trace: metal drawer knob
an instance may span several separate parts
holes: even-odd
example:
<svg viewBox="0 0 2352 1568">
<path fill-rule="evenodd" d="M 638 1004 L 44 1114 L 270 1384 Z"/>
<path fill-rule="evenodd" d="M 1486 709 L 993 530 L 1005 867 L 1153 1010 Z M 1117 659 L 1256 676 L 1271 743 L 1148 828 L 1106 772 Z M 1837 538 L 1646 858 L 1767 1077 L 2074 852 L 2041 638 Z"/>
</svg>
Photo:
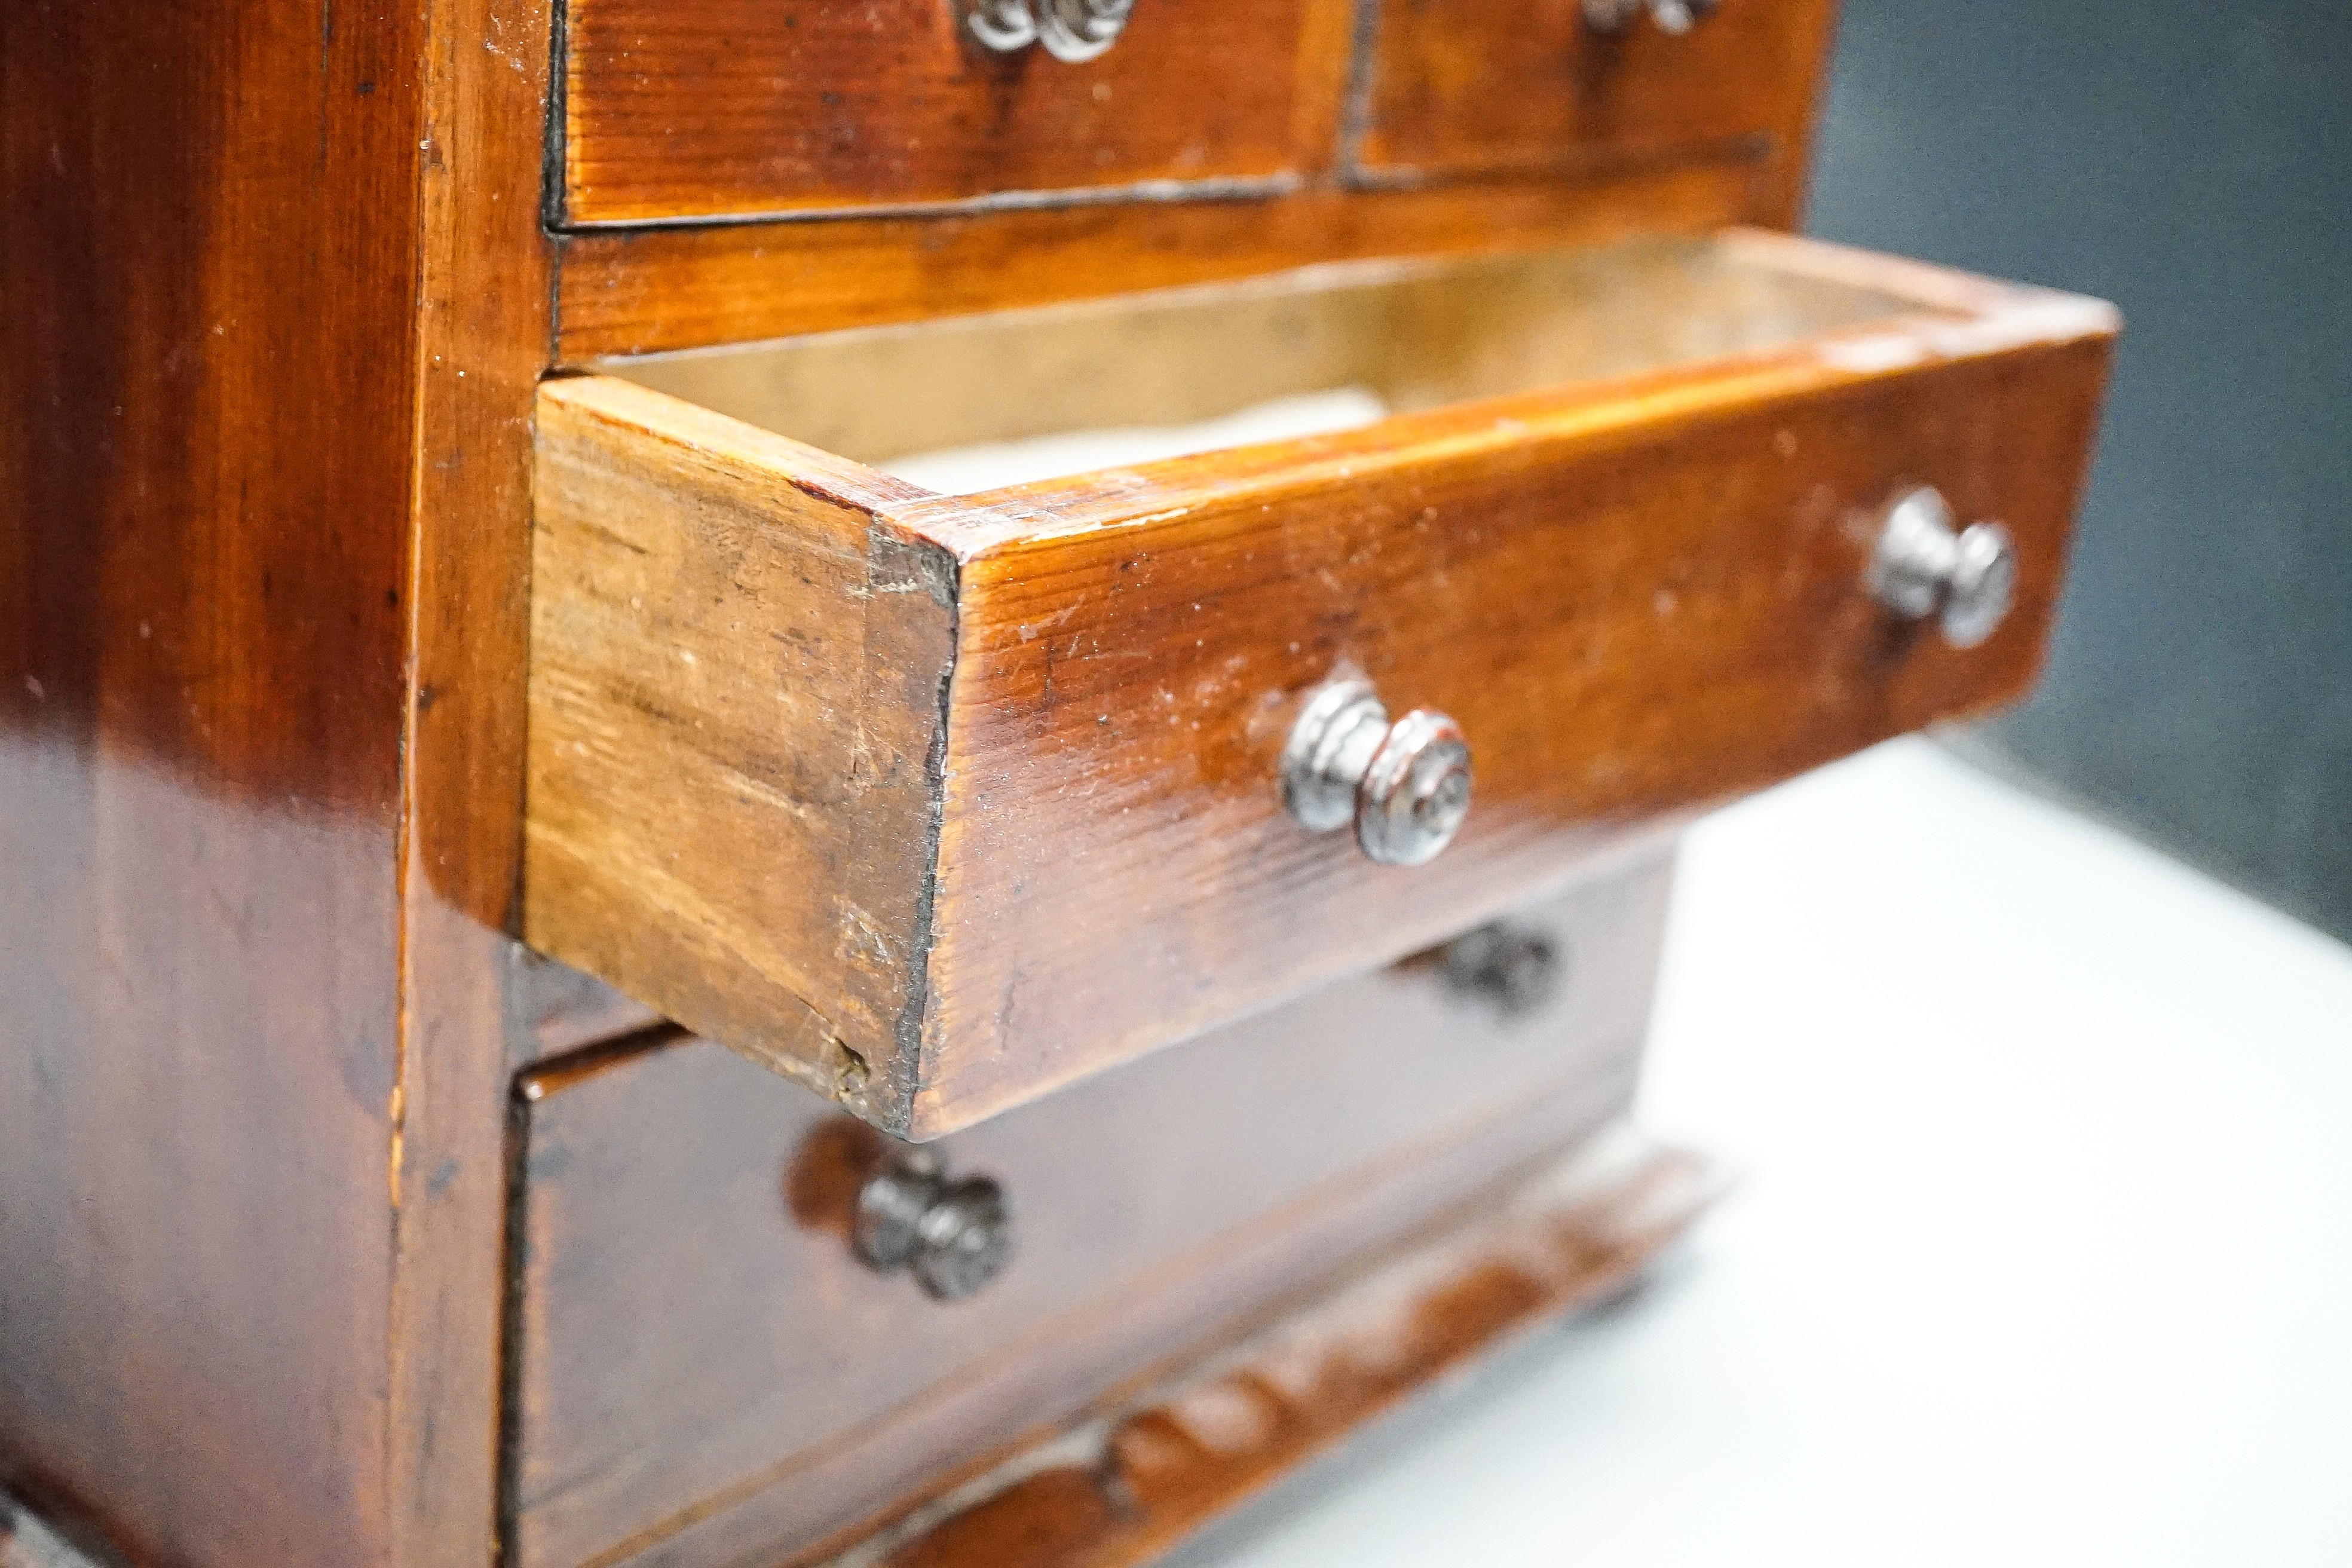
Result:
<svg viewBox="0 0 2352 1568">
<path fill-rule="evenodd" d="M 1645 10 L 1661 31 L 1676 37 L 1688 33 L 1717 10 L 1721 0 L 1584 0 L 1583 12 L 1588 25 L 1599 32 L 1615 32 L 1622 29 Z"/>
<path fill-rule="evenodd" d="M 1013 53 L 1036 42 L 1055 58 L 1070 64 L 1095 59 L 1109 48 L 1127 23 L 1135 0 L 969 0 L 966 15 L 967 28 L 981 45 L 996 53 Z"/>
<path fill-rule="evenodd" d="M 859 1258 L 880 1273 L 908 1268 L 925 1291 L 937 1300 L 957 1300 L 971 1295 L 998 1275 L 1012 1255 L 1010 1218 L 999 1184 L 986 1177 L 948 1178 L 935 1154 L 915 1150 L 865 1182 L 858 1194 L 852 1243 Z"/>
<path fill-rule="evenodd" d="M 1353 823 L 1359 845 L 1370 858 L 1383 865 L 1415 866 L 1430 860 L 1452 840 L 1467 814 L 1471 784 L 1469 752 L 1458 724 L 1441 712 L 1416 709 L 1391 724 L 1386 709 L 1368 681 L 1343 679 L 1318 690 L 1291 731 L 1281 762 L 1283 798 L 1292 816 L 1312 831 L 1328 833 Z"/>
<path fill-rule="evenodd" d="M 1996 522 L 1979 522 L 1957 531 L 1949 505 L 1936 489 L 1922 486 L 1904 492 L 1890 504 L 1867 570 L 1866 584 L 1873 596 L 1888 610 L 1911 621 L 1938 615 L 1945 640 L 1957 648 L 1971 648 L 1988 640 L 2007 616 L 2013 601 L 2018 572 L 2017 552 L 2010 532 Z"/>
<path fill-rule="evenodd" d="M 1448 988 L 1456 994 L 1483 1003 L 1507 1020 L 1538 1012 L 1558 994 L 1566 967 L 1559 942 L 1549 931 L 1498 921 L 1465 932 L 1438 950 L 1439 968 Z"/>
</svg>

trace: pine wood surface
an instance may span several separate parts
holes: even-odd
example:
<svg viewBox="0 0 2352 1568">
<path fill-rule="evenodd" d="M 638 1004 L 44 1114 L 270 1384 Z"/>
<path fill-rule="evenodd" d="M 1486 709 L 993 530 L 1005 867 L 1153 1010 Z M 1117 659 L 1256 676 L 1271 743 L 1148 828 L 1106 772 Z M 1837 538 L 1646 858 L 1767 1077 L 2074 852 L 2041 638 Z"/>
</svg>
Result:
<svg viewBox="0 0 2352 1568">
<path fill-rule="evenodd" d="M 943 695 L 952 657 L 952 563 L 939 547 L 873 521 L 874 509 L 919 492 L 812 450 L 684 407 L 685 441 L 611 443 L 612 424 L 557 383 L 541 400 L 534 605 L 528 941 L 633 995 L 835 1092 L 887 1125 L 910 1090 L 893 1041 L 919 1023 Z M 725 977 L 693 990 L 645 982 L 655 974 Z M 604 656 L 625 645 L 652 660 L 624 670 Z M 668 913 L 652 924 L 636 918 L 656 904 Z M 797 482 L 772 482 L 787 465 Z"/>
</svg>

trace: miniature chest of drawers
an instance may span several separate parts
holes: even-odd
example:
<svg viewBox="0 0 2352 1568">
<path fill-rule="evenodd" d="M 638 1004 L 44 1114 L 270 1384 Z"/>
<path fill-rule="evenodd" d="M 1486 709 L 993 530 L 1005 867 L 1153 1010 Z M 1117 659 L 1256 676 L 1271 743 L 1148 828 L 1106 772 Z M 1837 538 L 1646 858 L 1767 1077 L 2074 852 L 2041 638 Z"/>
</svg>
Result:
<svg viewBox="0 0 2352 1568">
<path fill-rule="evenodd" d="M 1 18 L 6 493 L 0 525 L 0 1483 L 91 1556 L 150 1564 L 722 1565 L 1140 1563 L 1498 1338 L 1622 1287 L 1706 1202 L 1705 1162 L 1645 1142 L 1629 1121 L 1678 826 L 1698 811 L 1886 738 L 2017 698 L 2041 661 L 2116 322 L 2104 304 L 1790 237 L 1831 35 L 1829 0 L 453 0 L 383 11 L 219 3 L 16 7 Z M 949 481 L 938 452 L 998 468 Z"/>
</svg>

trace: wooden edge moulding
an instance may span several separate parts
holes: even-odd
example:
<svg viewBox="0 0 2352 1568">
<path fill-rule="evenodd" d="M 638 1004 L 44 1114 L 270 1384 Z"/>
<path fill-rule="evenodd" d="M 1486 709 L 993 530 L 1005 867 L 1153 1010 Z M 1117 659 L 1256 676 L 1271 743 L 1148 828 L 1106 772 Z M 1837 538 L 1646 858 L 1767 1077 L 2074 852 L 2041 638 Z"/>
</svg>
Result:
<svg viewBox="0 0 2352 1568">
<path fill-rule="evenodd" d="M 973 1568 L 1020 1562 L 1045 1568 L 1119 1568 L 1148 1562 L 1470 1361 L 1560 1315 L 1594 1306 L 1626 1289 L 1725 1190 L 1722 1172 L 1703 1157 L 1652 1142 L 1622 1125 L 1595 1137 L 1462 1219 L 1196 1363 L 1144 1388 L 1115 1392 L 1091 1419 L 918 1506 L 864 1539 L 798 1559 L 803 1568 Z"/>
</svg>

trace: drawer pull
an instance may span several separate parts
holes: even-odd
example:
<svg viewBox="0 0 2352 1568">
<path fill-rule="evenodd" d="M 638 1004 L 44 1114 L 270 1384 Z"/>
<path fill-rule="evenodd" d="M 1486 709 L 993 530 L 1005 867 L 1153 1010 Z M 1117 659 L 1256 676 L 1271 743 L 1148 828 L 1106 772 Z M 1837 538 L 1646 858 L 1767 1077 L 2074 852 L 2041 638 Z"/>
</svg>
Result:
<svg viewBox="0 0 2352 1568">
<path fill-rule="evenodd" d="M 968 30 L 983 47 L 997 53 L 1013 53 L 1038 42 L 1055 58 L 1069 64 L 1095 59 L 1109 48 L 1126 25 L 1134 0 L 971 0 L 966 14 Z"/>
<path fill-rule="evenodd" d="M 1661 32 L 1678 37 L 1686 34 L 1717 10 L 1720 0 L 1584 0 L 1583 12 L 1588 25 L 1599 32 L 1617 32 L 1646 10 Z"/>
<path fill-rule="evenodd" d="M 867 1180 L 858 1192 L 853 1245 L 858 1258 L 880 1273 L 908 1269 L 927 1293 L 937 1300 L 958 1300 L 972 1295 L 1000 1273 L 1011 1256 L 1010 1218 L 999 1184 L 986 1177 L 948 1178 L 935 1154 L 914 1150 Z"/>
<path fill-rule="evenodd" d="M 1430 860 L 1452 840 L 1467 814 L 1471 784 L 1469 751 L 1459 726 L 1444 713 L 1416 708 L 1391 724 L 1385 706 L 1365 680 L 1341 680 L 1328 685 L 1315 694 L 1291 731 L 1282 758 L 1282 795 L 1291 814 L 1312 832 L 1330 832 L 1353 823 L 1359 846 L 1380 865 L 1415 866 Z"/>
<path fill-rule="evenodd" d="M 1472 930 L 1439 949 L 1439 969 L 1450 992 L 1486 1005 L 1504 1019 L 1517 1019 L 1539 1011 L 1559 994 L 1567 965 L 1559 942 L 1549 931 L 1499 921 Z"/>
<path fill-rule="evenodd" d="M 1972 648 L 1989 639 L 2008 614 L 2013 599 L 2018 568 L 2015 544 L 2009 531 L 1998 523 L 1979 522 L 1957 531 L 1948 501 L 1933 488 L 1920 487 L 1905 491 L 1890 504 L 1868 567 L 1866 584 L 1874 597 L 1889 611 L 1913 621 L 1938 614 L 1945 640 L 1957 648 Z"/>
</svg>

